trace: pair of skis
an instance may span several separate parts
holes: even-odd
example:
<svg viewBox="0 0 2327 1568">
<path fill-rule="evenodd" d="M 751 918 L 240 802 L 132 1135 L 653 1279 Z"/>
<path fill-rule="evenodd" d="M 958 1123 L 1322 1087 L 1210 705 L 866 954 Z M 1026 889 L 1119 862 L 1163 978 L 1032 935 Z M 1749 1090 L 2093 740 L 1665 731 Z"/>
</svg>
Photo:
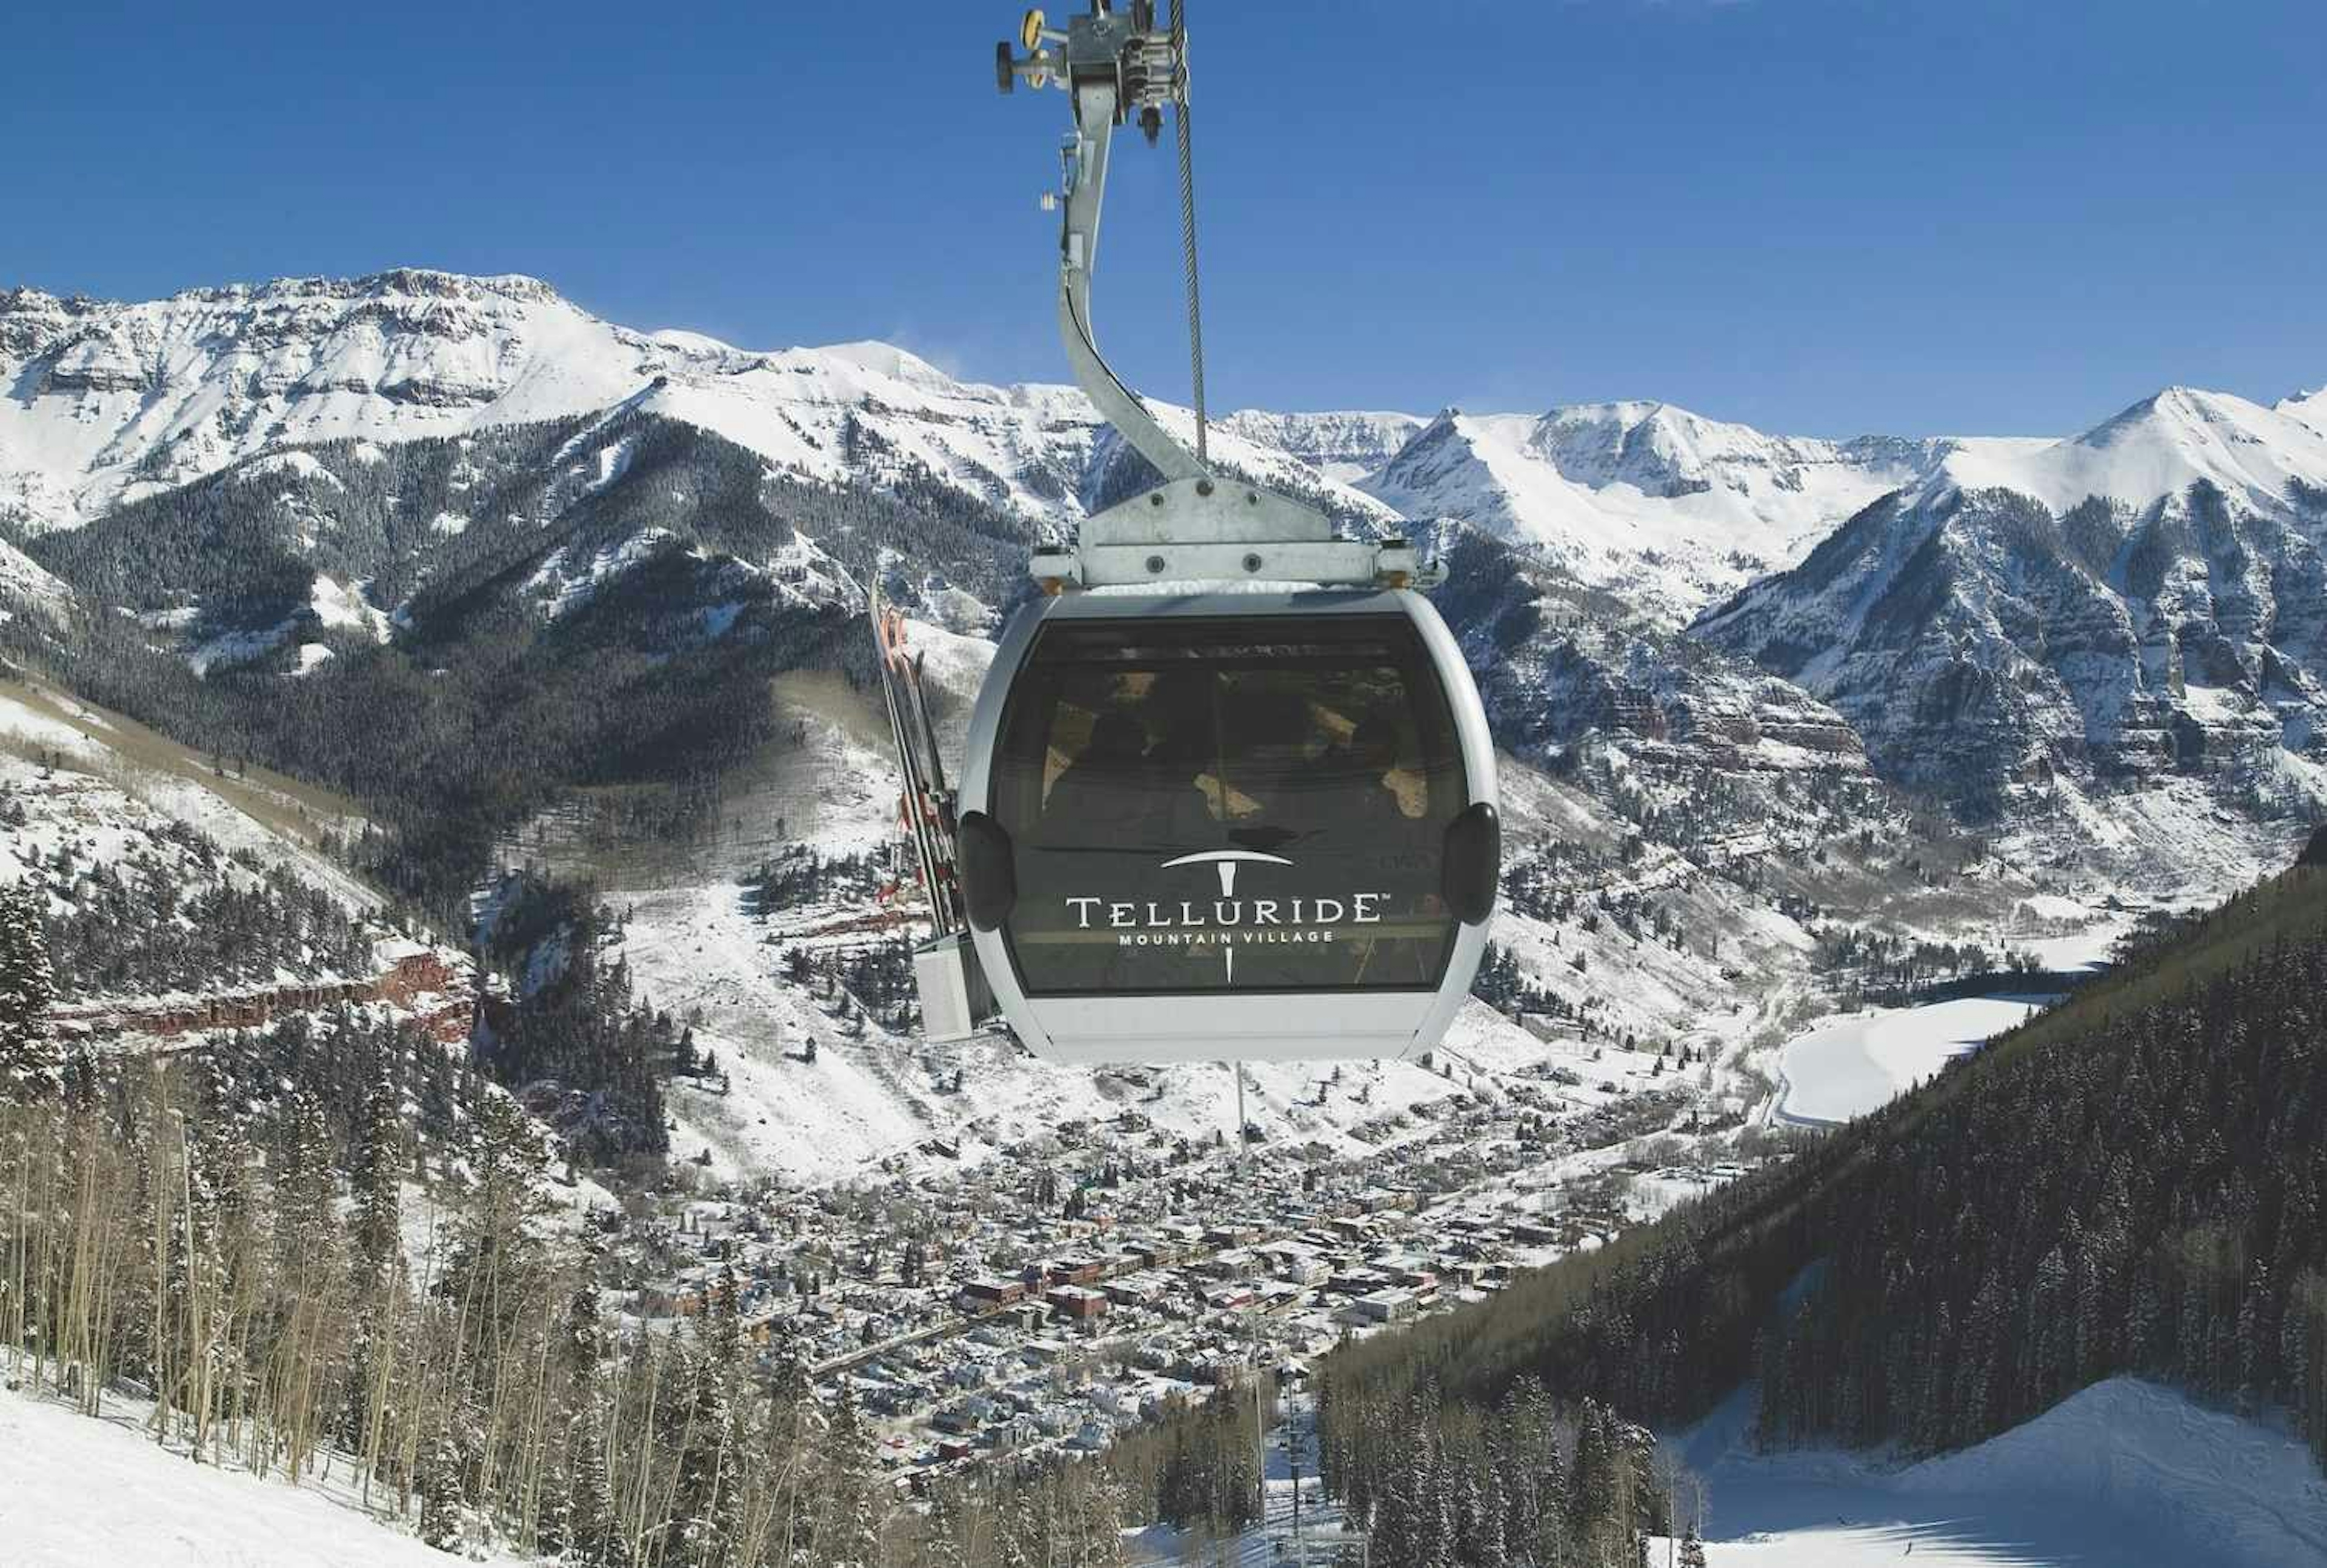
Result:
<svg viewBox="0 0 2327 1568">
<path fill-rule="evenodd" d="M 922 655 L 908 650 L 903 614 L 883 602 L 876 584 L 869 594 L 868 610 L 876 642 L 883 698 L 902 782 L 899 806 L 901 828 L 912 849 L 921 882 L 930 910 L 933 939 L 962 932 L 966 922 L 957 864 L 953 795 L 948 786 L 922 677 Z"/>
</svg>

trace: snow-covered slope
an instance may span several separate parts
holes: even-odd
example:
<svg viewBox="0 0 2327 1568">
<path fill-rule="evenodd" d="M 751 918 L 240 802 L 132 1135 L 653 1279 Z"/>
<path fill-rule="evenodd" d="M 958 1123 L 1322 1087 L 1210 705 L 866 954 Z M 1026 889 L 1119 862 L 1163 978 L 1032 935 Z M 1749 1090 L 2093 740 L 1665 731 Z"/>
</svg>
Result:
<svg viewBox="0 0 2327 1568">
<path fill-rule="evenodd" d="M 26 817 L 1 837 L 0 880 L 15 881 L 33 862 L 47 862 L 67 848 L 84 869 L 109 863 L 132 849 L 148 847 L 161 829 L 178 823 L 192 827 L 226 849 L 286 870 L 304 882 L 326 890 L 351 912 L 378 910 L 381 898 L 319 848 L 323 833 L 352 837 L 366 823 L 343 800 L 246 764 L 231 775 L 133 722 L 87 705 L 44 683 L 14 677 L 0 670 L 0 785 Z"/>
<path fill-rule="evenodd" d="M 2285 506 L 2290 482 L 2327 487 L 2327 434 L 2300 415 L 2299 403 L 2267 408 L 2234 395 L 2175 387 L 2156 393 L 2079 436 L 2046 444 L 1986 443 L 1949 452 L 1932 484 L 1974 490 L 1997 487 L 2036 498 L 2055 512 L 2066 512 L 2092 497 L 2140 509 L 2202 481 L 2259 508 Z M 2310 404 L 2314 422 L 2327 404 L 2316 397 Z"/>
<path fill-rule="evenodd" d="M 313 279 L 199 290 L 138 304 L 59 298 L 27 289 L 0 295 L 0 372 L 18 392 L 0 406 L 0 498 L 34 531 L 80 522 L 117 501 L 198 476 L 273 444 L 346 437 L 387 439 L 533 419 L 607 405 L 640 389 L 663 350 L 582 315 L 537 280 L 401 271 L 350 281 Z"/>
<path fill-rule="evenodd" d="M 71 600 L 70 589 L 23 553 L 0 537 L 0 624 L 29 611 L 43 618 L 63 609 Z"/>
<path fill-rule="evenodd" d="M 1758 1456 L 1742 1442 L 1750 1391 L 1678 1442 L 1684 1460 L 1708 1482 L 1710 1568 L 1870 1568 L 1905 1562 L 1939 1568 L 2033 1568 L 2076 1563 L 2121 1568 L 2270 1568 L 2327 1562 L 2327 1485 L 2300 1442 L 2271 1426 L 2201 1406 L 2170 1389 L 2126 1377 L 2092 1385 L 2034 1420 L 1968 1450 L 1890 1470 L 1860 1456 L 1819 1451 Z"/>
<path fill-rule="evenodd" d="M 1935 462 L 1943 443 L 1869 438 L 1846 443 L 1773 436 L 1659 403 L 1623 402 L 1556 408 L 1542 416 L 1442 413 L 1362 487 L 1411 518 L 1454 518 L 1537 548 L 1588 583 L 1621 591 L 1641 610 L 1677 620 L 1754 575 L 1790 564 L 1836 524 L 1884 491 L 1912 481 Z"/>
<path fill-rule="evenodd" d="M 295 1486 L 191 1460 L 156 1444 L 140 1428 L 139 1409 L 114 1401 L 104 1418 L 91 1419 L 66 1407 L 14 1392 L 0 1391 L 0 1559 L 14 1568 L 89 1568 L 97 1563 L 173 1568 L 230 1564 L 239 1568 L 439 1568 L 454 1560 L 363 1511 L 346 1464 L 334 1483 L 312 1479 Z M 519 1559 L 481 1552 L 469 1561 L 513 1563 Z"/>
<path fill-rule="evenodd" d="M 1353 483 L 1386 464 L 1426 422 L 1415 415 L 1389 412 L 1276 413 L 1250 409 L 1235 412 L 1219 422 L 1220 428 L 1253 444 L 1296 458 L 1333 481 Z"/>
</svg>

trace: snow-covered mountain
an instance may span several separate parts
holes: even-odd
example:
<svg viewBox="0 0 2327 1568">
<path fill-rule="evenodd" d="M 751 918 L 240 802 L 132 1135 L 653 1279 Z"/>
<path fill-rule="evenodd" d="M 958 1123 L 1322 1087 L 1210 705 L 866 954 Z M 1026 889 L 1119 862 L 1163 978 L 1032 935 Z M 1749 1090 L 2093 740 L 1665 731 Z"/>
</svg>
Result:
<svg viewBox="0 0 2327 1568">
<path fill-rule="evenodd" d="M 1411 518 L 1454 518 L 1534 548 L 1587 583 L 1621 593 L 1644 611 L 1677 622 L 1719 593 L 1794 562 L 1838 522 L 1878 496 L 1928 473 L 1949 443 L 1873 437 L 1846 443 L 1772 436 L 1658 403 L 1623 402 L 1558 407 L 1540 416 L 1444 412 L 1362 485 L 1369 492 Z"/>
<path fill-rule="evenodd" d="M 300 279 L 194 291 L 137 304 L 61 298 L 25 288 L 0 294 L 0 523 L 26 537 L 67 527 L 283 447 L 344 440 L 378 443 L 631 410 L 666 415 L 717 434 L 786 471 L 836 483 L 864 478 L 868 464 L 912 471 L 1046 527 L 1064 526 L 1145 480 L 1072 387 L 960 382 L 900 348 L 873 341 L 752 352 L 687 331 L 644 332 L 595 319 L 537 280 L 403 269 L 352 280 Z M 1221 462 L 1321 502 L 1362 527 L 1455 518 L 1508 536 L 1673 623 L 1753 575 L 1793 562 L 1823 533 L 1884 490 L 1928 473 L 1943 443 L 1870 438 L 1846 443 L 1775 437 L 1651 402 L 1571 406 L 1537 416 L 1241 410 L 1215 422 L 1211 446 Z M 1188 427 L 1187 410 L 1158 406 L 1166 425 Z"/>
<path fill-rule="evenodd" d="M 1819 545 L 1798 567 L 1754 584 L 1696 623 L 1694 634 L 1804 686 L 1847 714 L 1889 775 L 1958 798 L 2189 772 L 2216 778 L 2248 804 L 2327 802 L 2327 438 L 2291 404 L 2272 410 L 2232 396 L 2174 388 L 2144 400 L 2078 437 L 2039 446 L 1951 450 L 1921 485 L 1882 498 Z"/>
<path fill-rule="evenodd" d="M 958 381 L 902 349 L 874 341 L 751 352 L 684 331 L 641 332 L 595 319 L 537 280 L 402 270 L 354 280 L 290 280 L 123 305 L 16 290 L 0 303 L 0 613 L 84 599 L 92 612 L 122 609 L 204 669 L 256 658 L 295 675 L 383 635 L 437 638 L 488 603 L 521 604 L 578 646 L 612 628 L 643 658 L 750 639 L 801 646 L 804 614 L 845 612 L 874 574 L 932 621 L 987 633 L 1021 593 L 1026 546 L 1145 482 L 1145 466 L 1069 387 Z M 1504 742 L 1549 761 L 1593 733 L 1730 769 L 1813 763 L 1983 799 L 2045 768 L 2138 780 L 2198 763 L 2242 807 L 2307 798 L 2320 676 L 2313 649 L 2318 497 L 2327 481 L 2327 393 L 2264 406 L 2176 388 L 2071 440 L 1780 437 L 1651 401 L 1577 405 L 1537 415 L 1237 412 L 1216 425 L 1215 453 L 1367 530 L 1411 530 L 1474 563 L 1440 598 L 1482 674 Z M 1751 583 L 1744 597 L 1676 636 L 1710 603 Z"/>
<path fill-rule="evenodd" d="M 487 580 L 558 621 L 615 583 L 657 577 L 660 621 L 694 613 L 713 637 L 769 628 L 758 606 L 846 602 L 870 570 L 889 577 L 892 593 L 948 624 L 990 631 L 1014 593 L 1024 544 L 1146 482 L 1146 469 L 1069 387 L 958 382 L 905 350 L 873 341 L 755 354 L 685 332 L 642 333 L 596 320 L 534 279 L 398 271 L 355 280 L 294 280 L 116 305 L 20 291 L 0 297 L 0 372 L 21 394 L 0 406 L 0 523 L 12 518 L 44 567 L 178 645 L 198 668 L 262 658 L 304 674 L 331 656 L 335 639 L 412 630 Z M 1804 464 L 1838 468 L 1826 445 L 1786 443 L 1647 405 L 1568 411 L 1540 421 L 1539 442 L 1582 476 L 1570 489 L 1595 519 L 1627 495 L 1645 525 L 1600 530 L 1591 558 L 1608 580 L 1686 577 L 1673 559 L 1702 563 L 1683 513 L 1706 503 L 1709 481 L 1777 495 Z M 1619 716 L 1644 739 L 1759 735 L 1751 714 L 1779 684 L 1752 675 L 1724 686 L 1718 658 L 1668 667 L 1674 641 L 1555 639 L 1558 680 L 1508 705 L 1541 744 L 1560 745 Z M 1403 529 L 1400 512 L 1355 483 L 1398 494 L 1381 475 L 1418 472 L 1437 428 L 1406 414 L 1241 411 L 1218 422 L 1211 443 L 1220 459 L 1373 530 Z M 945 542 L 884 525 L 864 538 L 851 514 L 808 517 L 800 492 L 771 493 L 780 481 L 887 490 L 923 513 L 951 508 L 965 526 Z M 1472 628 L 1482 658 L 1500 657 L 1531 612 L 1497 602 L 1493 629 Z M 1559 612 L 1564 630 L 1634 619 L 1639 594 Z M 1585 565 L 1540 528 L 1512 539 L 1556 573 Z M 1445 496 L 1414 518 L 1496 523 Z M 1541 658 L 1503 658 L 1505 686 Z M 1188 410 L 1157 405 L 1165 425 L 1188 430 Z M 1818 705 L 1784 691 L 1772 710 Z M 1788 514 L 1807 529 L 1817 508 L 1805 502 Z M 1496 589 L 1519 581 L 1498 565 Z"/>
<path fill-rule="evenodd" d="M 1354 483 L 1384 466 L 1427 422 L 1416 415 L 1392 412 L 1274 413 L 1250 409 L 1238 411 L 1220 421 L 1220 428 L 1260 448 L 1283 453 L 1310 465 L 1329 480 Z"/>
<path fill-rule="evenodd" d="M 1582 586 L 1523 547 L 1475 531 L 1463 531 L 1452 539 L 1450 580 L 1436 601 L 1464 647 L 1498 739 L 1523 755 L 1565 756 L 1598 740 L 1614 742 L 1640 756 L 1741 773 L 1822 769 L 1844 775 L 1864 774 L 1867 763 L 1858 737 L 1840 714 L 1796 686 L 1689 639 L 1649 617 L 1625 612 L 1610 596 Z"/>
<path fill-rule="evenodd" d="M 595 319 L 537 280 L 403 269 L 353 280 L 301 279 L 194 291 L 137 304 L 62 298 L 23 288 L 0 294 L 0 520 L 28 535 L 71 527 L 275 448 L 338 440 L 381 443 L 560 419 L 623 406 L 679 419 L 724 436 L 786 470 L 829 481 L 853 478 L 864 446 L 1031 518 L 1063 524 L 1080 515 L 1101 427 L 1078 390 L 1046 384 L 998 387 L 954 380 L 905 350 L 873 341 L 752 353 L 689 332 L 644 333 Z M 1213 446 L 1222 460 L 1263 478 L 1324 488 L 1348 507 L 1379 513 L 1374 503 L 1313 473 L 1281 441 L 1348 463 L 1372 458 L 1397 429 L 1397 415 L 1255 416 L 1224 425 Z"/>
<path fill-rule="evenodd" d="M 2095 498 L 2139 509 L 2202 483 L 2263 510 L 2284 509 L 2290 502 L 2290 485 L 2319 488 L 2327 478 L 2327 393 L 2268 408 L 2232 395 L 2174 386 L 2141 400 L 2108 420 L 2073 438 L 2048 443 L 1983 443 L 1949 451 L 1931 482 L 1945 489 L 2002 489 L 2033 497 L 2059 514 Z"/>
</svg>

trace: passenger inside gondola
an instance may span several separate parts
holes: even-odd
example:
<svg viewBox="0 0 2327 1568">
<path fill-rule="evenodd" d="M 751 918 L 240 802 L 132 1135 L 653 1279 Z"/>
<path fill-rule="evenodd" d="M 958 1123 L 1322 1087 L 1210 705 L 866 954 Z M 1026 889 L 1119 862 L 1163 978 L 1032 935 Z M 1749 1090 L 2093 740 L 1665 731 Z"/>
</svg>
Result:
<svg viewBox="0 0 2327 1568">
<path fill-rule="evenodd" d="M 1315 777 L 1309 750 L 1312 731 L 1308 704 L 1303 695 L 1265 677 L 1234 683 L 1224 695 L 1221 753 L 1217 770 L 1218 817 L 1241 829 L 1267 828 L 1295 835 L 1307 830 Z"/>
<path fill-rule="evenodd" d="M 1360 721 L 1348 742 L 1332 748 L 1321 758 L 1319 770 L 1325 779 L 1330 813 L 1325 827 L 1353 842 L 1369 833 L 1405 826 L 1409 820 L 1399 797 L 1388 782 L 1388 775 L 1398 760 L 1397 735 L 1394 722 L 1376 712 Z"/>
<path fill-rule="evenodd" d="M 1070 839 L 1096 844 L 1117 842 L 1127 829 L 1135 830 L 1148 814 L 1154 799 L 1143 770 L 1147 736 L 1137 718 L 1124 711 L 1109 710 L 1097 716 L 1085 749 L 1052 783 L 1042 810 L 1045 836 L 1063 842 Z"/>
<path fill-rule="evenodd" d="M 1196 672 L 1175 672 L 1159 677 L 1152 686 L 1145 710 L 1161 734 L 1146 756 L 1146 767 L 1156 790 L 1157 817 L 1155 830 L 1164 843 L 1195 848 L 1209 846 L 1218 836 L 1218 826 L 1223 816 L 1211 677 Z"/>
</svg>

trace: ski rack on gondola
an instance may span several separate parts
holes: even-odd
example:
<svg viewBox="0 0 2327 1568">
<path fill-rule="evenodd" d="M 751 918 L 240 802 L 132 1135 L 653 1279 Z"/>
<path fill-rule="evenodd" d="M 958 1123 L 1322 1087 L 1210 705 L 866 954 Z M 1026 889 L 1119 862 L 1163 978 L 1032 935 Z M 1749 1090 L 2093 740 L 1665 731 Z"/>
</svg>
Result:
<svg viewBox="0 0 2327 1568">
<path fill-rule="evenodd" d="M 994 1007 L 970 947 L 956 853 L 955 811 L 924 685 L 921 656 L 908 649 L 903 615 L 883 601 L 876 584 L 868 596 L 868 612 L 874 635 L 883 700 L 901 772 L 900 828 L 913 852 L 916 873 L 929 910 L 930 935 L 915 948 L 916 979 L 923 1004 L 925 1035 L 932 1041 L 958 1041 L 976 1035 Z"/>
</svg>

